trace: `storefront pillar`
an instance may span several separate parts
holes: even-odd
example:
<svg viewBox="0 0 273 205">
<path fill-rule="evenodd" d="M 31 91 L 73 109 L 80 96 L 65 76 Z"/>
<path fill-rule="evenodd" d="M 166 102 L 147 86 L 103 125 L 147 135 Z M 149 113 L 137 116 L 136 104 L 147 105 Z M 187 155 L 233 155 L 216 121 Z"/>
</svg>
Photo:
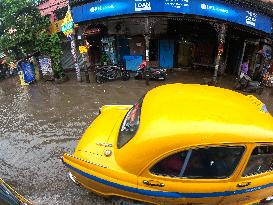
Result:
<svg viewBox="0 0 273 205">
<path fill-rule="evenodd" d="M 215 59 L 215 66 L 213 78 L 213 82 L 217 82 L 217 80 L 219 72 L 220 63 L 221 59 L 224 49 L 225 38 L 226 38 L 227 25 L 223 23 L 224 24 L 215 24 L 213 25 L 216 30 L 218 34 L 218 44 L 217 55 Z"/>
<path fill-rule="evenodd" d="M 70 37 L 72 38 L 71 41 L 71 52 L 73 56 L 75 69 L 76 71 L 77 81 L 80 82 L 81 82 L 81 78 L 80 67 L 78 61 L 77 53 L 76 48 L 75 36 L 74 34 Z"/>
<path fill-rule="evenodd" d="M 144 36 L 145 40 L 145 49 L 146 47 L 145 54 L 145 58 L 147 65 L 148 68 L 149 66 L 149 62 L 150 58 L 149 60 L 150 46 L 150 42 L 152 30 L 152 27 L 150 19 L 147 17 L 145 20 L 145 32 Z"/>
<path fill-rule="evenodd" d="M 245 54 L 246 46 L 247 45 L 246 41 L 244 41 L 243 48 L 240 60 L 239 67 L 238 69 L 237 67 L 238 72 L 237 75 L 240 76 L 241 70 L 241 66 L 243 62 L 244 58 L 243 60 Z"/>
<path fill-rule="evenodd" d="M 150 57 L 150 42 L 152 35 L 155 24 L 159 21 L 160 21 L 160 18 L 152 17 L 149 17 L 145 18 L 145 24 L 144 22 L 145 28 L 144 34 L 146 50 L 145 53 L 145 59 L 147 63 L 147 68 L 150 64 L 149 65 Z"/>
<path fill-rule="evenodd" d="M 75 36 L 75 30 L 73 26 L 72 33 L 69 37 L 69 39 L 71 42 L 71 52 L 74 60 L 74 64 L 76 72 L 77 80 L 78 82 L 82 82 L 81 81 L 80 66 L 79 65 L 77 55 L 76 42 L 75 38 L 76 34 Z M 67 0 L 68 10 L 68 12 L 72 13 L 71 12 L 70 0 Z"/>
<path fill-rule="evenodd" d="M 119 45 L 119 36 L 117 33 L 115 36 L 115 52 L 116 50 L 115 55 L 117 56 L 115 56 L 117 64 L 121 63 L 120 62 L 120 58 Z"/>
<path fill-rule="evenodd" d="M 149 63 L 149 59 L 150 61 L 149 57 L 150 49 L 150 42 L 151 36 L 149 35 L 145 35 L 145 44 L 146 48 L 145 53 L 145 59 L 147 63 L 147 66 L 150 66 L 148 65 Z"/>
</svg>

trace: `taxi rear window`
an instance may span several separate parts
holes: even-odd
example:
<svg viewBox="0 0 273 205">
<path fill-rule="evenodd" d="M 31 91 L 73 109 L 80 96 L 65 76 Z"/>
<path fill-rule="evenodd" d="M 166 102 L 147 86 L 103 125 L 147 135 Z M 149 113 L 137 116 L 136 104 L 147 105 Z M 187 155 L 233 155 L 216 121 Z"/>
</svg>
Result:
<svg viewBox="0 0 273 205">
<path fill-rule="evenodd" d="M 141 98 L 128 112 L 125 117 L 121 125 L 118 138 L 117 147 L 120 149 L 132 139 L 136 133 L 139 127 L 140 122 L 140 118 L 142 103 L 144 98 Z"/>
<path fill-rule="evenodd" d="M 260 146 L 257 146 L 253 151 L 251 155 L 247 165 L 242 176 L 245 177 L 262 174 L 268 172 L 272 172 L 273 170 L 273 145 L 264 145 Z"/>
<path fill-rule="evenodd" d="M 238 165 L 242 157 L 246 147 L 240 146 L 222 146 L 220 147 L 208 147 L 204 148 L 192 149 L 176 153 L 160 160 L 157 164 L 152 167 L 151 172 L 156 175 L 175 177 L 181 178 L 198 179 L 222 179 L 230 177 L 233 173 Z"/>
</svg>

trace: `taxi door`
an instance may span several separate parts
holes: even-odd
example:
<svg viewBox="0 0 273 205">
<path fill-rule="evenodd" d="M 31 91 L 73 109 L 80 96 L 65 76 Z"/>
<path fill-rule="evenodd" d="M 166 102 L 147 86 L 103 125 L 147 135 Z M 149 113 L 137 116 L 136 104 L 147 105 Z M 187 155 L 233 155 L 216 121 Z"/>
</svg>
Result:
<svg viewBox="0 0 273 205">
<path fill-rule="evenodd" d="M 258 202 L 268 197 L 273 196 L 273 144 L 254 144 L 249 146 L 249 153 L 245 159 L 243 159 L 243 167 L 236 181 L 232 183 L 231 188 L 224 200 L 222 204 L 250 204 Z"/>
<path fill-rule="evenodd" d="M 232 166 L 235 168 L 227 173 L 226 174 L 221 162 L 225 166 L 221 161 L 225 161 L 221 158 L 216 157 L 224 157 L 228 155 L 225 153 L 230 153 L 230 155 L 238 155 L 235 161 L 239 162 L 244 151 L 244 147 L 232 147 L 227 146 L 223 147 L 212 146 L 208 147 L 196 148 L 170 154 L 168 154 L 162 157 L 142 172 L 142 173 L 138 178 L 138 188 L 142 193 L 145 201 L 145 198 L 158 204 L 208 204 L 212 205 L 221 203 L 231 187 L 234 175 L 233 174 L 237 166 Z"/>
<path fill-rule="evenodd" d="M 178 179 L 166 177 L 158 177 L 152 176 L 146 172 L 141 176 L 139 176 L 138 181 L 138 189 L 142 190 L 143 196 L 143 200 L 148 199 L 148 200 L 157 204 L 177 204 L 181 205 L 186 204 L 196 205 L 195 204 L 204 205 L 211 204 L 209 205 L 217 204 L 221 203 L 224 198 L 222 194 L 229 190 L 230 183 L 226 181 L 222 181 L 204 180 L 205 181 L 197 180 L 188 180 Z"/>
</svg>

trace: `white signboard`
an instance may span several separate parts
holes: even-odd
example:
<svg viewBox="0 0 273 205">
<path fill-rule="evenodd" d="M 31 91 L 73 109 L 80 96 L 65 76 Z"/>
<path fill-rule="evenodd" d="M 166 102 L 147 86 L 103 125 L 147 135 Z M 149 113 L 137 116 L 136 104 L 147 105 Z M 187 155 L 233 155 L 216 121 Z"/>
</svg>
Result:
<svg viewBox="0 0 273 205">
<path fill-rule="evenodd" d="M 53 72 L 51 64 L 51 59 L 47 57 L 41 57 L 40 59 L 39 57 L 39 62 L 41 70 L 43 75 L 52 75 L 53 73 Z"/>
<path fill-rule="evenodd" d="M 135 11 L 139 12 L 142 11 L 150 11 L 152 10 L 151 6 L 151 2 L 148 0 L 135 0 Z"/>
</svg>

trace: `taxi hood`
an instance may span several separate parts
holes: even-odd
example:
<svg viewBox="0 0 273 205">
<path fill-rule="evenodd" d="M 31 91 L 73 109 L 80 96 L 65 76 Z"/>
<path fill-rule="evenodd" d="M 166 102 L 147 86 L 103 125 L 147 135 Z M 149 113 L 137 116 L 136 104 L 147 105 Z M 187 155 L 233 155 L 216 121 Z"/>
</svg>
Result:
<svg viewBox="0 0 273 205">
<path fill-rule="evenodd" d="M 87 129 L 84 134 L 80 140 L 78 145 L 76 148 L 74 155 L 75 156 L 80 158 L 87 159 L 87 160 L 91 158 L 95 155 L 103 155 L 104 147 L 107 145 L 109 137 L 110 137 L 113 130 L 116 124 L 119 119 L 124 117 L 124 112 L 127 112 L 130 107 L 132 106 L 123 106 L 117 105 L 119 106 L 103 106 L 100 110 L 100 114 Z"/>
</svg>

